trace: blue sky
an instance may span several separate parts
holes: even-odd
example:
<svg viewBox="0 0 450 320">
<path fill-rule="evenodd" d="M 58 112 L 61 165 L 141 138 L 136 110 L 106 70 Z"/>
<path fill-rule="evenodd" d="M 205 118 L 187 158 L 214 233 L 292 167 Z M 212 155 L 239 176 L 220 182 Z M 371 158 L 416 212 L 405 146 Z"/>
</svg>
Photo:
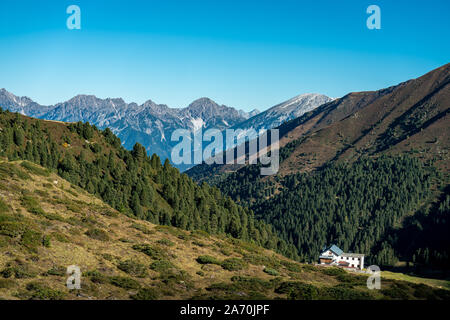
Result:
<svg viewBox="0 0 450 320">
<path fill-rule="evenodd" d="M 232 0 L 154 1 L 132 0 L 123 1 L 69 0 L 41 1 L 1 0 L 0 6 L 0 86 L 18 95 L 25 95 L 42 104 L 52 104 L 67 100 L 77 94 L 94 94 L 101 98 L 122 97 L 128 102 L 142 103 L 148 99 L 174 107 L 184 107 L 197 98 L 207 96 L 220 103 L 247 110 L 255 108 L 262 110 L 301 93 L 317 92 L 336 97 L 355 91 L 380 89 L 423 74 L 450 61 L 450 0 L 404 1 L 368 1 Z M 66 26 L 66 7 L 76 3 L 81 9 L 81 30 L 68 30 Z M 367 8 L 372 3 L 381 8 L 381 30 L 370 30 L 366 28 Z"/>
</svg>

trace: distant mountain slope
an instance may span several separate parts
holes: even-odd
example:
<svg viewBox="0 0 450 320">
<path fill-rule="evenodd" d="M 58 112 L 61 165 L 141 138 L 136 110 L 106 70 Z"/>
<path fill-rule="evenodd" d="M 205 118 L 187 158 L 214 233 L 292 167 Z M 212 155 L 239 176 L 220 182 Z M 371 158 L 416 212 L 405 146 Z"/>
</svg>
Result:
<svg viewBox="0 0 450 320">
<path fill-rule="evenodd" d="M 448 151 L 450 146 L 449 123 L 450 95 L 450 63 L 417 79 L 411 80 L 390 88 L 374 92 L 352 93 L 342 98 L 325 105 L 323 109 L 317 110 L 307 117 L 298 119 L 279 128 L 287 130 L 285 141 L 292 141 L 301 137 L 303 141 L 297 144 L 294 150 L 283 164 L 281 170 L 285 172 L 314 169 L 331 160 L 344 160 L 355 159 L 362 155 L 374 155 L 382 153 L 417 153 L 418 157 L 435 161 L 436 165 L 448 171 Z"/>
<path fill-rule="evenodd" d="M 449 130 L 450 84 L 450 63 L 417 79 L 411 80 L 392 87 L 377 91 L 352 93 L 324 104 L 317 108 L 279 126 L 280 134 L 280 146 L 285 146 L 279 175 L 309 171 L 319 168 L 329 161 L 357 159 L 361 155 L 375 155 L 383 153 L 411 153 L 420 158 L 433 160 L 437 166 L 448 172 L 450 139 Z M 188 174 L 197 181 L 210 181 L 225 172 L 235 171 L 243 166 L 218 165 L 210 166 L 203 164 L 189 170 Z"/>
<path fill-rule="evenodd" d="M 195 231 L 190 232 L 167 226 L 157 226 L 149 222 L 133 219 L 118 212 L 87 192 L 73 185 L 46 169 L 28 162 L 0 160 L 0 299 L 66 300 L 157 299 L 392 299 L 450 299 L 450 291 L 436 288 L 440 286 L 449 287 L 449 282 L 412 279 L 435 287 L 383 278 L 382 290 L 369 290 L 366 286 L 367 276 L 349 273 L 341 269 L 316 267 L 297 263 L 253 244 L 230 238 L 213 236 L 203 232 Z M 80 290 L 69 290 L 66 286 L 67 266 L 77 265 L 82 273 Z"/>
</svg>

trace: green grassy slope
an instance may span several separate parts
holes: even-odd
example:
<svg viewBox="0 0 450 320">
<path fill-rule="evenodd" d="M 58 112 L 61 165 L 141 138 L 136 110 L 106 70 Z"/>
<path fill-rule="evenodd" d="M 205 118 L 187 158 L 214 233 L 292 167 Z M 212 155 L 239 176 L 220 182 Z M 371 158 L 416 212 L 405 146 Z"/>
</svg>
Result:
<svg viewBox="0 0 450 320">
<path fill-rule="evenodd" d="M 366 285 L 367 276 L 352 274 L 340 269 L 316 267 L 291 261 L 273 252 L 253 244 L 225 236 L 213 236 L 201 231 L 188 231 L 168 226 L 160 226 L 124 215 L 90 194 L 46 169 L 28 162 L 0 159 L 0 298 L 9 299 L 277 299 L 450 299 L 449 291 L 413 282 L 382 279 L 382 290 L 367 290 Z M 66 268 L 70 265 L 78 265 L 82 271 L 81 290 L 68 290 L 65 285 L 67 277 Z"/>
</svg>

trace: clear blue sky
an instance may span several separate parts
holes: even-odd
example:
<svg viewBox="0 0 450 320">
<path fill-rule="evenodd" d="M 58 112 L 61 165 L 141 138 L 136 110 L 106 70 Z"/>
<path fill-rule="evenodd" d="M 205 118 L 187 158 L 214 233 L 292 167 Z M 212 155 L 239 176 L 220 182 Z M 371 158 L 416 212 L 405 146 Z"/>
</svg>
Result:
<svg viewBox="0 0 450 320">
<path fill-rule="evenodd" d="M 42 104 L 52 104 L 66 100 L 77 94 L 94 94 L 100 97 L 123 97 L 126 101 L 142 103 L 149 99 L 175 107 L 184 107 L 197 98 L 207 96 L 220 103 L 248 110 L 255 108 L 262 110 L 301 93 L 320 92 L 336 98 L 351 91 L 374 90 L 416 77 L 450 61 L 450 1 L 376 0 L 363 1 L 209 0 L 164 0 L 154 1 L 132 0 L 122 1 L 70 0 L 40 1 L 2 0 L 0 4 L 0 86 L 18 95 L 26 95 Z M 66 25 L 66 9 L 71 3 L 81 7 L 81 30 L 67 30 Z M 381 9 L 381 30 L 367 30 L 366 25 L 366 7 L 376 3 Z"/>
</svg>

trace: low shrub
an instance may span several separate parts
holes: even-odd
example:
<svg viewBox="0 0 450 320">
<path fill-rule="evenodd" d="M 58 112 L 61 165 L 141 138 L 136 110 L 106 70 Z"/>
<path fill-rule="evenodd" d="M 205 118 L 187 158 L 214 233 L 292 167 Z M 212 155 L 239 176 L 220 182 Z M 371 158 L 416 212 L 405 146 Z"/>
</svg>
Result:
<svg viewBox="0 0 450 320">
<path fill-rule="evenodd" d="M 106 231 L 105 231 L 101 229 L 93 228 L 86 231 L 85 234 L 86 235 L 93 239 L 101 241 L 108 241 L 109 239 L 109 237 Z"/>
<path fill-rule="evenodd" d="M 320 268 L 316 267 L 312 265 L 307 264 L 303 264 L 305 265 L 302 265 L 302 269 L 306 271 L 320 271 Z"/>
<path fill-rule="evenodd" d="M 237 276 L 232 276 L 231 280 L 237 288 L 242 289 L 256 291 L 264 291 L 268 289 L 270 289 L 274 287 L 275 282 L 271 281 L 265 281 L 265 280 L 253 277 Z"/>
<path fill-rule="evenodd" d="M 149 256 L 153 259 L 156 260 L 160 260 L 167 259 L 168 257 L 167 253 L 163 250 L 159 248 L 155 247 L 150 246 L 152 245 L 146 244 L 137 244 L 132 246 L 133 249 L 137 251 L 141 252 Z"/>
<path fill-rule="evenodd" d="M 29 172 L 36 175 L 48 177 L 50 174 L 49 170 L 39 167 L 27 161 L 23 161 L 21 164 L 21 166 L 27 170 Z"/>
<path fill-rule="evenodd" d="M 31 180 L 31 176 L 27 173 L 15 165 L 10 163 L 1 163 L 0 166 L 0 178 L 10 177 L 12 178 L 16 176 L 17 177 L 23 180 Z"/>
<path fill-rule="evenodd" d="M 29 292 L 29 298 L 31 299 L 44 300 L 60 300 L 64 298 L 65 294 L 65 293 L 58 290 L 56 290 L 52 289 L 45 285 L 36 282 L 32 282 L 32 283 L 27 284 L 26 288 Z"/>
<path fill-rule="evenodd" d="M 280 262 L 288 271 L 293 272 L 298 272 L 296 273 L 302 272 L 302 266 L 296 263 L 282 260 Z"/>
<path fill-rule="evenodd" d="M 150 265 L 150 269 L 151 269 L 158 272 L 164 272 L 172 268 L 174 268 L 174 266 L 170 261 L 164 260 L 159 260 L 154 262 Z"/>
<path fill-rule="evenodd" d="M 383 289 L 380 290 L 380 294 L 381 293 L 385 296 L 391 299 L 395 299 L 406 300 L 410 298 L 409 290 L 408 286 L 397 282 L 393 283 L 392 283 L 390 287 Z"/>
<path fill-rule="evenodd" d="M 118 276 L 113 276 L 115 277 L 110 277 L 110 283 L 115 286 L 126 289 L 139 289 L 140 287 L 140 283 L 135 280 L 131 278 Z"/>
<path fill-rule="evenodd" d="M 155 227 L 155 231 L 156 230 L 163 233 L 170 234 L 177 237 L 181 235 L 185 235 L 186 233 L 186 232 L 174 227 L 165 225 L 158 225 Z"/>
<path fill-rule="evenodd" d="M 372 295 L 365 291 L 358 290 L 350 287 L 347 287 L 340 285 L 332 287 L 324 287 L 319 290 L 320 299 L 333 300 L 366 300 L 373 299 Z"/>
<path fill-rule="evenodd" d="M 83 208 L 82 207 L 81 205 L 74 203 L 68 203 L 67 205 L 66 203 L 66 208 L 71 211 L 75 213 L 81 213 Z"/>
<path fill-rule="evenodd" d="M 64 234 L 57 232 L 53 232 L 52 234 L 51 232 L 51 237 L 57 241 L 61 242 L 66 243 L 70 242 L 68 238 Z"/>
<path fill-rule="evenodd" d="M 49 198 L 50 196 L 48 192 L 44 190 L 41 190 L 37 189 L 33 191 L 35 192 L 34 193 L 44 198 Z"/>
<path fill-rule="evenodd" d="M 319 269 L 321 273 L 322 273 L 326 275 L 333 276 L 346 275 L 347 273 L 346 271 L 340 268 L 334 267 L 324 267 Z"/>
<path fill-rule="evenodd" d="M 1 197 L 0 199 L 0 214 L 4 213 L 8 213 L 9 212 L 11 208 L 6 203 L 6 201 L 5 203 Z"/>
<path fill-rule="evenodd" d="M 263 249 L 259 246 L 253 243 L 248 242 L 240 240 L 240 239 L 231 238 L 230 237 L 229 242 L 231 242 L 235 248 L 238 247 L 248 252 L 253 253 L 261 253 Z"/>
<path fill-rule="evenodd" d="M 213 292 L 213 296 L 208 298 L 217 299 L 226 299 L 239 300 L 246 299 L 266 300 L 270 299 L 261 292 L 265 292 L 266 288 L 260 286 L 255 283 L 251 282 L 235 283 L 230 283 L 222 282 L 220 283 L 215 283 L 206 288 L 207 291 Z M 201 299 L 205 299 L 207 297 L 198 297 Z"/>
<path fill-rule="evenodd" d="M 118 268 L 119 269 L 133 276 L 143 278 L 147 275 L 146 266 L 142 264 L 131 259 L 129 260 L 123 261 L 119 263 Z"/>
<path fill-rule="evenodd" d="M 55 276 L 62 276 L 66 275 L 66 268 L 61 266 L 54 266 L 46 272 L 43 274 L 46 276 L 50 276 L 48 275 Z"/>
<path fill-rule="evenodd" d="M 4 278 L 9 278 L 13 276 L 14 274 L 14 268 L 10 267 L 8 267 L 6 268 L 1 271 L 0 270 L 0 275 Z"/>
<path fill-rule="evenodd" d="M 22 235 L 20 242 L 21 244 L 22 245 L 32 251 L 36 251 L 37 247 L 42 244 L 42 234 L 39 232 L 33 230 L 27 229 Z"/>
<path fill-rule="evenodd" d="M 359 275 L 350 274 L 344 271 L 346 273 L 341 274 L 336 277 L 337 280 L 343 283 L 354 285 L 361 285 L 365 286 L 367 281 L 367 277 L 366 277 Z"/>
<path fill-rule="evenodd" d="M 184 234 L 180 234 L 176 237 L 179 239 L 183 240 L 187 240 L 191 237 L 188 235 Z"/>
<path fill-rule="evenodd" d="M 8 236 L 14 238 L 23 234 L 27 228 L 22 218 L 18 216 L 0 214 L 0 235 L 3 235 Z"/>
<path fill-rule="evenodd" d="M 414 288 L 414 292 L 413 294 L 416 298 L 423 299 L 432 300 L 430 299 L 435 299 L 437 298 L 435 293 L 432 287 L 428 286 L 424 284 L 415 284 L 411 286 Z"/>
<path fill-rule="evenodd" d="M 94 271 L 90 271 L 83 273 L 83 276 L 85 276 L 89 278 L 92 282 L 100 284 L 104 284 L 104 283 L 108 282 L 108 278 L 97 270 L 92 270 Z"/>
<path fill-rule="evenodd" d="M 161 273 L 159 279 L 165 284 L 169 286 L 171 286 L 175 284 L 179 284 L 183 283 L 186 287 L 187 288 L 191 287 L 190 282 L 190 277 L 188 273 L 186 271 L 182 270 L 175 270 L 171 269 Z"/>
<path fill-rule="evenodd" d="M 104 260 L 105 258 L 105 260 L 113 262 L 114 261 L 118 258 L 108 253 L 106 253 L 101 255 Z"/>
<path fill-rule="evenodd" d="M 195 240 L 191 242 L 193 243 L 191 244 L 201 247 L 205 247 L 206 245 L 206 244 L 200 241 L 196 240 Z"/>
<path fill-rule="evenodd" d="M 162 245 L 169 246 L 174 246 L 175 244 L 175 243 L 167 239 L 164 238 L 159 240 L 158 239 L 157 243 Z"/>
<path fill-rule="evenodd" d="M 21 198 L 21 203 L 25 208 L 28 211 L 33 214 L 45 216 L 46 212 L 40 207 L 40 204 L 38 200 L 30 195 L 23 195 Z"/>
<path fill-rule="evenodd" d="M 206 239 L 210 238 L 210 234 L 207 232 L 206 231 L 197 229 L 198 230 L 191 231 L 191 236 L 203 238 L 207 238 Z"/>
<path fill-rule="evenodd" d="M 299 300 L 311 300 L 319 298 L 319 290 L 315 286 L 301 282 L 282 282 L 275 290 L 276 293 L 283 294 L 287 294 L 288 299 Z"/>
<path fill-rule="evenodd" d="M 145 226 L 141 224 L 136 223 L 132 223 L 131 226 L 133 228 L 140 231 L 145 234 L 151 234 L 155 232 L 149 229 Z"/>
<path fill-rule="evenodd" d="M 29 269 L 28 267 L 23 266 L 19 266 L 15 268 L 14 269 L 15 278 L 19 279 L 26 278 L 34 278 L 37 276 L 37 272 L 34 271 Z"/>
<path fill-rule="evenodd" d="M 51 245 L 51 236 L 49 235 L 44 235 L 42 239 L 42 245 L 45 247 L 50 247 Z"/>
<path fill-rule="evenodd" d="M 278 276 L 279 274 L 279 272 L 277 270 L 269 268 L 264 268 L 264 270 L 263 271 L 268 274 L 274 276 Z"/>
<path fill-rule="evenodd" d="M 247 267 L 247 263 L 243 260 L 239 258 L 227 258 L 229 259 L 225 259 L 221 264 L 222 268 L 229 271 L 236 271 L 241 270 Z"/>
<path fill-rule="evenodd" d="M 151 288 L 142 288 L 135 294 L 130 296 L 131 299 L 136 300 L 154 300 L 158 299 L 159 294 L 158 293 L 155 289 Z"/>
<path fill-rule="evenodd" d="M 92 143 L 94 144 L 90 144 L 89 146 L 92 152 L 95 153 L 100 153 L 102 150 L 101 144 L 100 146 L 98 143 Z"/>
<path fill-rule="evenodd" d="M 202 255 L 197 258 L 196 261 L 201 264 L 215 264 L 219 265 L 222 263 L 219 260 L 211 256 L 207 255 Z"/>
<path fill-rule="evenodd" d="M 230 256 L 232 254 L 232 250 L 228 248 L 224 247 L 223 247 L 221 248 L 220 249 L 220 253 L 226 256 Z"/>
<path fill-rule="evenodd" d="M 29 267 L 29 265 L 22 261 L 18 259 L 15 260 L 7 263 L 5 267 L 1 272 L 0 270 L 0 275 L 5 278 L 9 278 L 13 276 L 18 279 L 29 278 L 33 278 L 37 276 L 37 272 Z"/>
</svg>

